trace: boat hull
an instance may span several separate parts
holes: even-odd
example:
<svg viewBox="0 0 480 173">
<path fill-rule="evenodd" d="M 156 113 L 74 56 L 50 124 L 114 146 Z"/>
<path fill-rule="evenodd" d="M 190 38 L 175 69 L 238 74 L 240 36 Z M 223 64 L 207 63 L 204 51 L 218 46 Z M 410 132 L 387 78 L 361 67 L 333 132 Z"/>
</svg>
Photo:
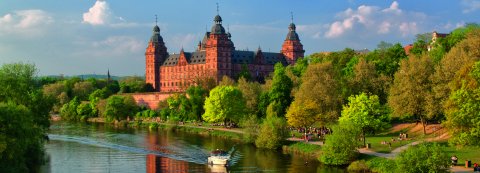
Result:
<svg viewBox="0 0 480 173">
<path fill-rule="evenodd" d="M 208 158 L 208 164 L 213 165 L 220 165 L 227 166 L 228 164 L 228 158 L 226 157 L 212 156 Z"/>
</svg>

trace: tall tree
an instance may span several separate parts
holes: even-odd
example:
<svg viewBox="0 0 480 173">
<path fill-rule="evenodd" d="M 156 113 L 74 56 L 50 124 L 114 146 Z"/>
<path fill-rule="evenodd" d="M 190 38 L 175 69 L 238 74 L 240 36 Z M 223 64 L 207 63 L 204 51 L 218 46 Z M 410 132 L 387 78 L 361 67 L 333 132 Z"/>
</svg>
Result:
<svg viewBox="0 0 480 173">
<path fill-rule="evenodd" d="M 196 121 L 201 120 L 201 117 L 204 112 L 203 105 L 204 105 L 207 92 L 206 90 L 199 86 L 192 86 L 188 88 L 186 92 L 187 93 L 189 97 L 188 99 L 190 103 L 191 107 L 191 112 L 193 118 L 194 116 Z"/>
<path fill-rule="evenodd" d="M 348 83 L 352 94 L 359 94 L 363 92 L 379 96 L 380 103 L 386 103 L 388 91 L 391 82 L 391 78 L 387 76 L 382 74 L 378 74 L 375 68 L 375 64 L 373 62 L 365 60 L 364 58 L 361 58 L 357 64 L 353 68 L 353 76 L 349 79 Z"/>
<path fill-rule="evenodd" d="M 292 81 L 291 80 L 286 74 L 286 72 L 285 67 L 280 63 L 276 63 L 274 69 L 274 74 L 271 89 L 269 93 L 270 103 L 275 102 L 279 104 L 278 108 L 277 113 L 282 116 L 285 114 L 286 109 L 290 104 L 292 101 L 291 92 L 293 85 Z"/>
<path fill-rule="evenodd" d="M 463 66 L 467 65 L 471 65 L 476 61 L 480 60 L 480 28 L 469 33 L 465 40 L 463 40 L 454 46 L 445 56 L 440 62 L 438 66 L 436 67 L 434 75 L 432 76 L 432 80 L 434 84 L 433 90 L 434 92 L 434 97 L 431 99 L 432 103 L 429 109 L 431 111 L 430 114 L 444 114 L 443 108 L 442 106 L 449 97 L 452 91 L 451 90 L 449 84 L 455 77 L 457 73 Z"/>
<path fill-rule="evenodd" d="M 302 77 L 302 84 L 299 89 L 299 90 L 295 95 L 295 99 L 291 106 L 287 112 L 289 122 L 292 122 L 294 117 L 303 117 L 301 120 L 309 120 L 313 119 L 325 125 L 331 122 L 336 121 L 339 116 L 341 109 L 341 104 L 342 102 L 340 92 L 338 89 L 338 84 L 335 78 L 335 73 L 332 65 L 329 61 L 324 63 L 314 64 L 309 65 L 305 73 Z M 299 111 L 312 103 L 317 106 L 312 107 L 308 107 L 310 111 Z M 299 124 L 307 125 L 310 123 L 306 121 L 301 123 L 294 123 L 296 127 Z"/>
<path fill-rule="evenodd" d="M 205 112 L 202 116 L 203 119 L 208 122 L 222 122 L 222 121 L 226 124 L 228 120 L 235 122 L 238 122 L 244 116 L 245 106 L 245 101 L 240 90 L 235 87 L 231 86 L 218 86 L 210 91 L 210 95 L 206 98 L 204 108 Z"/>
<path fill-rule="evenodd" d="M 420 121 L 423 126 L 424 135 L 426 133 L 425 126 L 430 119 L 434 118 L 434 115 L 430 114 L 428 110 L 429 99 L 432 95 L 432 84 L 430 77 L 434 72 L 434 67 L 431 58 L 426 55 L 421 56 L 412 56 L 407 59 L 401 61 L 400 68 L 395 74 L 393 84 L 390 90 L 388 101 L 388 103 L 393 110 L 393 114 L 397 116 L 411 116 L 417 120 Z"/>
<path fill-rule="evenodd" d="M 455 80 L 450 83 L 453 85 L 461 85 L 459 86 L 454 86 L 451 96 L 445 103 L 446 113 L 446 119 L 443 123 L 449 130 L 452 135 L 450 142 L 455 145 L 480 145 L 480 73 L 480 61 L 471 66 L 472 65 L 466 65 L 456 76 Z"/>
<path fill-rule="evenodd" d="M 363 138 L 364 146 L 366 146 L 366 142 L 365 138 L 367 133 L 374 132 L 383 129 L 387 126 L 389 121 L 389 117 L 388 113 L 384 107 L 380 104 L 378 96 L 374 95 L 368 96 L 364 93 L 360 93 L 362 94 L 349 97 L 349 103 L 343 107 L 342 115 L 338 121 L 342 124 L 352 125 L 360 129 Z"/>
<path fill-rule="evenodd" d="M 249 82 L 244 78 L 243 77 L 238 80 L 238 89 L 241 91 L 246 102 L 246 107 L 250 113 L 256 113 L 258 105 L 259 97 L 261 93 L 261 87 L 259 83 L 255 82 Z"/>
</svg>

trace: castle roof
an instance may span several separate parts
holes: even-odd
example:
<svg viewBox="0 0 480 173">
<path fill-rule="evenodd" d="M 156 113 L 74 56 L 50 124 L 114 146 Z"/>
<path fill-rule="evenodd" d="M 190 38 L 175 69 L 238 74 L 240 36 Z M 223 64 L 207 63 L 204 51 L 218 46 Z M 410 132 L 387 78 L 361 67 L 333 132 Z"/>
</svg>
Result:
<svg viewBox="0 0 480 173">
<path fill-rule="evenodd" d="M 256 56 L 257 56 L 257 52 L 251 51 L 233 51 L 232 58 L 232 64 L 253 64 Z M 206 51 L 196 51 L 194 52 L 183 52 L 186 58 L 188 64 L 205 64 L 206 60 Z M 269 52 L 261 52 L 265 64 L 273 65 L 277 63 L 277 62 L 281 62 L 282 64 L 286 64 L 286 60 L 283 55 L 284 54 L 279 53 Z M 170 54 L 163 63 L 162 66 L 173 66 L 177 65 L 180 58 L 180 54 Z"/>
</svg>

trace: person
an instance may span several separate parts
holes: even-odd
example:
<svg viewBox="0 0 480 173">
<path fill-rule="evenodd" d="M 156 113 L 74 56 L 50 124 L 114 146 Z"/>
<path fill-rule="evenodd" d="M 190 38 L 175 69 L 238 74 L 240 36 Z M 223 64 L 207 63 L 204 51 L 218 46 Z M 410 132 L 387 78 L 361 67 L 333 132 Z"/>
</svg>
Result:
<svg viewBox="0 0 480 173">
<path fill-rule="evenodd" d="M 458 157 L 457 159 L 456 155 L 454 155 L 451 157 L 452 165 L 455 166 L 457 165 Z"/>
<path fill-rule="evenodd" d="M 474 163 L 473 168 L 474 168 L 474 172 L 479 171 L 480 171 L 480 168 L 478 164 L 476 163 Z"/>
</svg>

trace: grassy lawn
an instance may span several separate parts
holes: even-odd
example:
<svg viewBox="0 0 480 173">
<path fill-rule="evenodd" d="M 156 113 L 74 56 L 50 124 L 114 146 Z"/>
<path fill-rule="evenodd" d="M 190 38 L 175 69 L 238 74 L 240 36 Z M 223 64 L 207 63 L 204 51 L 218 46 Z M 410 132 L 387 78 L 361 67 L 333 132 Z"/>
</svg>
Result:
<svg viewBox="0 0 480 173">
<path fill-rule="evenodd" d="M 296 153 L 300 153 L 308 155 L 315 157 L 318 157 L 318 155 L 321 151 L 321 146 L 318 145 L 301 142 L 297 142 L 289 141 L 282 146 L 282 148 L 284 151 L 288 151 Z"/>
<path fill-rule="evenodd" d="M 382 153 L 389 153 L 396 148 L 397 148 L 415 141 L 415 140 L 411 138 L 408 140 L 398 140 L 398 134 L 396 133 L 392 134 L 388 134 L 372 136 L 366 137 L 366 142 L 371 144 L 371 150 Z M 382 141 L 390 142 L 391 144 L 391 148 L 387 145 L 381 144 Z M 396 139 L 395 140 L 395 142 L 392 142 L 392 138 Z"/>
<path fill-rule="evenodd" d="M 465 160 L 471 160 L 472 165 L 475 163 L 480 163 L 480 147 L 473 147 L 471 146 L 458 148 L 454 146 L 449 146 L 447 142 L 441 142 L 439 143 L 449 156 L 456 155 L 458 159 L 458 165 L 465 165 Z"/>
</svg>

